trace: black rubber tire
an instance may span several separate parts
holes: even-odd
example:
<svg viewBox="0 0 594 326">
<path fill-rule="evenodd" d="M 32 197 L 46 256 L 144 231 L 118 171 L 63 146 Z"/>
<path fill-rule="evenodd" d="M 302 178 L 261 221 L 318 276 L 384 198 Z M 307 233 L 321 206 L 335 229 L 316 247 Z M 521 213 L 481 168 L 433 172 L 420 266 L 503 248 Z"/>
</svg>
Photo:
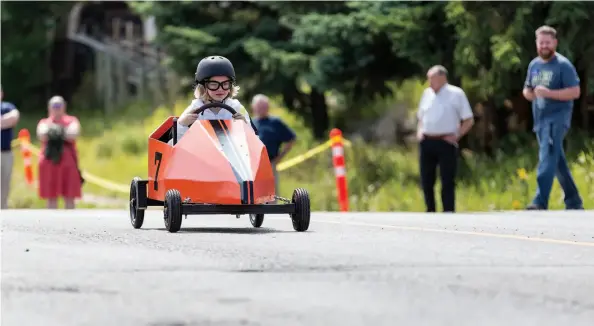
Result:
<svg viewBox="0 0 594 326">
<path fill-rule="evenodd" d="M 251 223 L 253 227 L 258 228 L 262 226 L 264 219 L 264 214 L 249 214 L 250 223 Z"/>
<path fill-rule="evenodd" d="M 181 195 L 179 191 L 175 189 L 171 189 L 166 192 L 164 203 L 164 216 L 165 228 L 171 233 L 177 232 L 181 229 L 182 219 L 182 204 Z"/>
<path fill-rule="evenodd" d="M 136 230 L 142 227 L 144 220 L 145 211 L 137 208 L 138 202 L 138 183 L 141 179 L 138 177 L 134 177 L 131 183 L 130 192 L 129 211 L 130 209 L 130 220 L 132 225 Z"/>
<path fill-rule="evenodd" d="M 302 232 L 308 230 L 310 222 L 310 201 L 308 191 L 302 188 L 298 188 L 294 190 L 292 197 L 292 202 L 295 206 L 295 213 L 291 215 L 292 222 L 294 230 L 298 232 Z"/>
</svg>

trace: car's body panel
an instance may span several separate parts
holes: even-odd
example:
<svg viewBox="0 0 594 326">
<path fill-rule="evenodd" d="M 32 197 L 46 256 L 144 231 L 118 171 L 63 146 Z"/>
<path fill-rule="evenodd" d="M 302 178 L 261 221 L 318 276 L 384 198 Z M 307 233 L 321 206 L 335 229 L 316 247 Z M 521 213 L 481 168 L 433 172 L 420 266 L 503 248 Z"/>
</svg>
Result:
<svg viewBox="0 0 594 326">
<path fill-rule="evenodd" d="M 163 201 L 168 188 L 180 190 L 182 200 L 194 203 L 221 204 L 261 204 L 274 201 L 275 189 L 274 176 L 266 149 L 249 124 L 239 120 L 197 120 L 174 146 L 167 143 L 175 117 L 170 117 L 149 136 L 147 198 Z"/>
</svg>

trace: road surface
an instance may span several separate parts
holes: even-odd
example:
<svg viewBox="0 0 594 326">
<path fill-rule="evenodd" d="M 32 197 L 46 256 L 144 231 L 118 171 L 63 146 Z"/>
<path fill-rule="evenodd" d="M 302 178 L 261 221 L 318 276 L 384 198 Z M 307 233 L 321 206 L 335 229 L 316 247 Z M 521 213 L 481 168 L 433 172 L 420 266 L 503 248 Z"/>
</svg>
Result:
<svg viewBox="0 0 594 326">
<path fill-rule="evenodd" d="M 182 231 L 173 235 L 165 231 L 160 211 L 148 211 L 143 229 L 135 230 L 129 223 L 127 211 L 104 211 L 89 210 L 65 211 L 2 211 L 2 326 L 137 325 L 158 326 L 221 325 L 391 325 L 523 325 L 594 325 L 594 211 L 457 214 L 453 215 L 404 213 L 314 213 L 309 233 L 293 232 L 289 218 L 281 215 L 267 217 L 261 230 L 252 228 L 246 216 L 238 220 L 233 216 L 190 216 L 182 222 Z"/>
</svg>

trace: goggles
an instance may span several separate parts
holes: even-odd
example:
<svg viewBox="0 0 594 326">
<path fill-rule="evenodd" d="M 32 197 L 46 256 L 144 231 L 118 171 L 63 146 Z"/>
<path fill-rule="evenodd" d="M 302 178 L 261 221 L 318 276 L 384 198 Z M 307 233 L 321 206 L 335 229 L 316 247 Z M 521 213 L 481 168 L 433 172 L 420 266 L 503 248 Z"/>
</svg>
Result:
<svg viewBox="0 0 594 326">
<path fill-rule="evenodd" d="M 213 81 L 205 81 L 204 85 L 208 90 L 215 91 L 221 88 L 224 90 L 228 90 L 232 88 L 233 83 L 230 79 L 226 81 L 221 82 Z"/>
</svg>

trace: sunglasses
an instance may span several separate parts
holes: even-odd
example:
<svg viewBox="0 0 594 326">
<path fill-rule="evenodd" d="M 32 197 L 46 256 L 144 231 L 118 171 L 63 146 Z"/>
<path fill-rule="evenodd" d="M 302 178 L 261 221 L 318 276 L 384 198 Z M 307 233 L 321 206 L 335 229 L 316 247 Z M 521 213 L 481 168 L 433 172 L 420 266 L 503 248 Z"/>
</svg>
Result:
<svg viewBox="0 0 594 326">
<path fill-rule="evenodd" d="M 205 87 L 210 90 L 213 91 L 215 91 L 221 88 L 224 90 L 229 90 L 232 86 L 232 81 L 230 80 L 228 80 L 223 82 L 211 81 L 206 81 L 205 83 Z"/>
<path fill-rule="evenodd" d="M 59 109 L 63 108 L 63 104 L 59 103 L 55 103 L 51 105 L 51 108 L 54 109 Z"/>
</svg>

